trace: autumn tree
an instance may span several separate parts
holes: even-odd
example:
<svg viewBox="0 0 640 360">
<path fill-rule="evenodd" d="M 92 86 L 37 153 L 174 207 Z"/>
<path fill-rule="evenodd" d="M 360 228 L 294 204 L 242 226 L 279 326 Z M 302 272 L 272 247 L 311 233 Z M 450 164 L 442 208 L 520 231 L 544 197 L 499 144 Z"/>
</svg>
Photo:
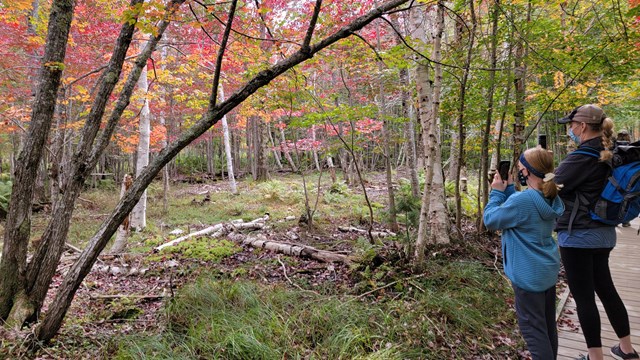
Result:
<svg viewBox="0 0 640 360">
<path fill-rule="evenodd" d="M 223 101 L 218 101 L 221 66 L 233 24 L 237 3 L 235 0 L 226 5 L 223 36 L 216 57 L 216 66 L 208 108 L 204 115 L 163 150 L 142 171 L 106 221 L 92 238 L 61 284 L 44 320 L 36 329 L 36 338 L 43 341 L 51 339 L 59 328 L 78 287 L 117 228 L 138 201 L 155 176 L 178 152 L 200 136 L 225 115 L 259 89 L 288 70 L 308 59 L 321 50 L 361 29 L 376 18 L 406 2 L 406 0 L 393 0 L 360 15 L 338 28 L 325 28 L 316 25 L 323 6 L 321 1 L 316 2 L 309 15 L 308 25 L 297 49 L 275 64 L 258 72 Z M 74 156 L 74 166 L 64 196 L 57 204 L 64 215 L 47 238 L 43 240 L 34 259 L 48 259 L 47 266 L 28 272 L 33 283 L 49 283 L 51 278 L 39 272 L 54 270 L 60 255 L 63 239 L 68 227 L 72 206 L 78 195 L 82 185 L 110 140 L 118 120 L 126 107 L 142 70 L 176 10 L 183 1 L 175 0 L 168 4 L 151 38 L 137 59 L 134 67 L 129 74 L 119 98 L 99 137 L 100 121 L 108 98 L 118 79 L 133 33 L 137 11 L 124 23 L 109 66 L 104 76 Z M 40 159 L 44 142 L 50 126 L 58 87 L 63 67 L 65 46 L 73 12 L 73 3 L 57 0 L 52 7 L 46 55 L 42 72 L 40 90 L 36 100 L 26 142 L 35 146 L 26 146 L 20 156 L 24 161 L 18 167 L 16 179 L 24 180 L 19 186 L 30 185 L 26 180 L 33 178 L 33 169 Z M 14 187 L 15 200 L 11 202 L 1 264 L 2 272 L 0 300 L 2 312 L 0 318 L 8 320 L 10 311 L 13 325 L 18 326 L 35 311 L 40 310 L 37 301 L 28 300 L 29 289 L 25 288 L 26 262 L 26 245 L 29 237 L 30 189 Z M 320 40 L 312 42 L 316 26 L 320 29 L 317 36 Z M 133 9 L 139 2 L 133 0 L 130 5 Z"/>
</svg>

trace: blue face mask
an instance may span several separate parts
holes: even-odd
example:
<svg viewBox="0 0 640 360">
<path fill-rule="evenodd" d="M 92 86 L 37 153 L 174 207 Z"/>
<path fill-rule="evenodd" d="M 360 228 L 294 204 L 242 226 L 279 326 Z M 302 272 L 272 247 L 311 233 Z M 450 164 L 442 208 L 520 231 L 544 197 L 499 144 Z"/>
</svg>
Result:
<svg viewBox="0 0 640 360">
<path fill-rule="evenodd" d="M 573 128 L 569 128 L 569 135 L 572 140 L 578 145 L 581 143 L 580 137 L 579 137 L 576 135 L 574 133 L 572 129 Z"/>
</svg>

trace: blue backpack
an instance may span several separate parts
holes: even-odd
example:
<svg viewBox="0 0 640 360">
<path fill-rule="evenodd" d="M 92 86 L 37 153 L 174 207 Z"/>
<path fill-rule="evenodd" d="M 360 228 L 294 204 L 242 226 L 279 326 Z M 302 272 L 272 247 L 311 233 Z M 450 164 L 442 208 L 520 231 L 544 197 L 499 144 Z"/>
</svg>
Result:
<svg viewBox="0 0 640 360">
<path fill-rule="evenodd" d="M 613 157 L 610 163 L 611 170 L 598 199 L 588 207 L 592 219 L 610 225 L 616 225 L 629 222 L 637 217 L 640 213 L 640 141 L 632 144 L 621 143 L 617 144 L 613 151 Z M 600 150 L 589 147 L 583 147 L 573 153 L 588 155 L 596 158 L 600 158 Z M 573 212 L 569 223 L 572 224 L 575 215 Z M 576 200 L 580 202 L 578 195 Z M 578 207 L 574 207 L 575 213 Z"/>
</svg>

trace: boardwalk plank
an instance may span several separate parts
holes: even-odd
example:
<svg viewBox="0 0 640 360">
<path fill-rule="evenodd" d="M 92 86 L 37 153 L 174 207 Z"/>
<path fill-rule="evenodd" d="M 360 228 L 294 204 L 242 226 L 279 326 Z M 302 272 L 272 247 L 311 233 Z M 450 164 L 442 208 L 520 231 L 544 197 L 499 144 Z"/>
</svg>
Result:
<svg viewBox="0 0 640 360">
<path fill-rule="evenodd" d="M 617 227 L 618 243 L 610 258 L 610 267 L 616 287 L 627 308 L 629 315 L 632 340 L 636 348 L 640 350 L 640 238 L 637 234 L 637 230 L 640 224 L 640 220 L 635 219 L 631 227 L 625 228 Z M 559 324 L 559 343 L 558 360 L 574 360 L 578 355 L 587 351 L 582 332 L 579 328 L 575 303 L 571 297 L 565 303 Z M 609 322 L 603 307 L 599 300 L 597 300 L 602 326 L 602 331 L 601 335 L 606 359 L 612 359 L 609 353 L 609 347 L 617 343 L 618 339 Z M 562 326 L 567 320 L 578 327 L 577 331 L 569 326 Z"/>
</svg>

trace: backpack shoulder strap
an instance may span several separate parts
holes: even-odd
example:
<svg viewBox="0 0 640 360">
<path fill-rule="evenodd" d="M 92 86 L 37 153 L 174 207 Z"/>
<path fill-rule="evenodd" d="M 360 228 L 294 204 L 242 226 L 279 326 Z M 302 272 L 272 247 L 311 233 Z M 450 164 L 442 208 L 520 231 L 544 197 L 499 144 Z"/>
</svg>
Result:
<svg viewBox="0 0 640 360">
<path fill-rule="evenodd" d="M 569 221 L 568 231 L 571 235 L 572 226 L 576 216 L 579 208 L 583 210 L 588 212 L 590 204 L 589 203 L 584 195 L 578 191 L 576 191 L 575 201 L 571 202 L 569 200 L 568 204 L 573 205 Z M 585 155 L 599 159 L 601 150 L 588 146 L 584 146 L 570 153 L 571 154 L 578 154 Z M 603 184 L 603 189 L 610 177 L 610 172 L 605 178 Z"/>
<path fill-rule="evenodd" d="M 572 202 L 567 200 L 567 204 L 572 206 L 572 210 L 570 216 L 568 228 L 568 234 L 570 235 L 572 231 L 572 226 L 578 211 L 580 209 L 587 212 L 589 211 L 588 202 L 584 195 L 578 192 L 576 192 L 575 200 Z"/>
<path fill-rule="evenodd" d="M 584 146 L 570 153 L 573 154 L 581 154 L 597 158 L 600 158 L 600 150 L 597 149 L 592 147 Z"/>
</svg>

